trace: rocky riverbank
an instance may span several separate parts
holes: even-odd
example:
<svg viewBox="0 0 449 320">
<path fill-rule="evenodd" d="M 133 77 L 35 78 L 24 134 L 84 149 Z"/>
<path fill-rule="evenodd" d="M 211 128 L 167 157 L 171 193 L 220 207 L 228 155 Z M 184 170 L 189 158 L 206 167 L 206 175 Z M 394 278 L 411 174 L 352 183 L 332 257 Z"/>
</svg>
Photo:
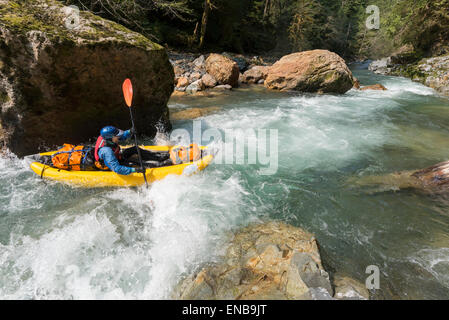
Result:
<svg viewBox="0 0 449 320">
<path fill-rule="evenodd" d="M 369 293 L 363 284 L 358 281 L 342 275 L 331 275 L 323 269 L 318 242 L 312 234 L 287 224 L 278 222 L 268 222 L 270 223 L 252 225 L 237 232 L 230 241 L 221 263 L 205 266 L 179 283 L 172 294 L 172 298 L 179 299 L 205 300 L 210 299 L 248 300 L 257 299 L 325 300 L 336 299 L 369 299 Z"/>
<path fill-rule="evenodd" d="M 306 92 L 329 93 L 344 93 L 352 88 L 355 80 L 352 75 L 344 60 L 336 54 L 326 50 L 314 50 L 295 53 L 283 57 L 277 61 L 272 58 L 265 59 L 260 57 L 246 57 L 242 55 L 232 55 L 228 53 L 196 56 L 192 54 L 179 54 L 172 53 L 170 57 L 175 73 L 175 92 L 194 94 L 207 90 L 230 90 L 241 85 L 250 84 L 256 84 L 263 85 L 269 89 L 286 91 L 291 90 Z"/>
<path fill-rule="evenodd" d="M 385 75 L 402 76 L 410 78 L 414 81 L 419 82 L 434 89 L 444 95 L 449 96 L 449 55 L 444 55 L 435 57 L 419 59 L 417 54 L 411 46 L 405 46 L 389 57 L 384 58 L 380 60 L 374 61 L 370 64 L 369 69 L 375 73 Z"/>
</svg>

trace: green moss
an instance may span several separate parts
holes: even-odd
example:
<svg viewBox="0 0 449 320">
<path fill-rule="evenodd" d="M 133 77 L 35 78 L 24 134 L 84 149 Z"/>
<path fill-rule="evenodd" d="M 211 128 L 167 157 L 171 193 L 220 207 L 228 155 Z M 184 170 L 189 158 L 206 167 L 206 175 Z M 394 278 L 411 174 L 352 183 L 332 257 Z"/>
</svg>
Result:
<svg viewBox="0 0 449 320">
<path fill-rule="evenodd" d="M 57 10 L 64 7 L 60 2 L 53 0 L 29 0 L 25 1 L 11 0 L 0 8 L 0 24 L 4 25 L 8 28 L 18 33 L 25 34 L 30 31 L 37 30 L 45 32 L 50 39 L 60 42 L 69 41 L 73 41 L 81 39 L 94 42 L 104 39 L 109 39 L 114 38 L 118 41 L 129 43 L 148 50 L 161 50 L 163 47 L 151 41 L 142 35 L 134 32 L 119 24 L 99 17 L 89 12 L 81 11 L 80 14 L 82 20 L 88 22 L 81 25 L 80 29 L 66 29 L 64 21 L 66 18 L 62 12 Z M 50 6 L 57 9 L 47 9 Z"/>
<path fill-rule="evenodd" d="M 0 104 L 3 104 L 9 101 L 10 99 L 7 93 L 5 92 L 0 91 Z"/>
<path fill-rule="evenodd" d="M 407 65 L 404 65 L 397 69 L 392 71 L 391 74 L 397 76 L 401 76 L 413 79 L 413 80 L 421 82 L 425 82 L 425 80 L 427 77 L 427 75 L 419 69 L 418 64 L 411 64 Z"/>
</svg>

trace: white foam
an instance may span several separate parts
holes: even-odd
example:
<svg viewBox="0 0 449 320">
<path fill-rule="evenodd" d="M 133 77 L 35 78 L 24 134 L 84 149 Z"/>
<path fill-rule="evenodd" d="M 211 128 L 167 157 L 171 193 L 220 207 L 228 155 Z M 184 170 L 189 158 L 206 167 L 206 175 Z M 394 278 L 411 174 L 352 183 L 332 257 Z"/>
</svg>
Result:
<svg viewBox="0 0 449 320">
<path fill-rule="evenodd" d="M 245 195 L 240 176 L 235 174 L 225 178 L 218 171 L 213 174 L 201 174 L 190 177 L 170 176 L 166 179 L 152 184 L 149 190 L 144 187 L 136 189 L 120 189 L 100 192 L 85 201 L 58 210 L 51 214 L 56 215 L 45 229 L 32 236 L 25 234 L 23 228 L 16 228 L 12 233 L 8 244 L 0 244 L 0 297 L 8 299 L 147 299 L 168 298 L 171 290 L 185 274 L 222 253 L 221 241 L 226 238 L 226 232 L 240 224 L 245 224 L 257 217 L 247 217 L 240 211 L 249 205 L 242 199 Z"/>
<path fill-rule="evenodd" d="M 409 257 L 409 260 L 419 265 L 423 268 L 429 272 L 439 281 L 445 286 L 449 286 L 449 248 L 436 248 L 434 249 L 422 249 L 417 252 L 415 256 Z"/>
</svg>

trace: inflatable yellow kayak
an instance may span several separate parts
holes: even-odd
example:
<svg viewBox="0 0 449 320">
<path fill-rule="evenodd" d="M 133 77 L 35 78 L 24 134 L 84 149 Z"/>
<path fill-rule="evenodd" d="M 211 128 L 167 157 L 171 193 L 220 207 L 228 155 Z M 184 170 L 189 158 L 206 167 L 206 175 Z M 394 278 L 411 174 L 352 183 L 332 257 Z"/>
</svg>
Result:
<svg viewBox="0 0 449 320">
<path fill-rule="evenodd" d="M 109 187 L 118 186 L 123 187 L 140 186 L 145 183 L 142 173 L 133 173 L 129 175 L 120 175 L 110 171 L 72 171 L 55 168 L 37 161 L 35 161 L 30 164 L 31 169 L 40 176 L 45 179 L 49 179 L 73 185 L 85 187 Z M 146 169 L 146 176 L 148 183 L 162 179 L 169 175 L 189 175 L 204 170 L 212 161 L 214 157 L 213 152 L 209 152 L 208 147 L 201 146 L 202 157 L 196 161 L 169 166 L 152 168 Z M 153 151 L 168 151 L 179 146 L 140 146 L 140 148 L 147 149 Z M 40 153 L 37 157 L 51 156 L 57 151 L 50 151 L 52 152 Z"/>
</svg>

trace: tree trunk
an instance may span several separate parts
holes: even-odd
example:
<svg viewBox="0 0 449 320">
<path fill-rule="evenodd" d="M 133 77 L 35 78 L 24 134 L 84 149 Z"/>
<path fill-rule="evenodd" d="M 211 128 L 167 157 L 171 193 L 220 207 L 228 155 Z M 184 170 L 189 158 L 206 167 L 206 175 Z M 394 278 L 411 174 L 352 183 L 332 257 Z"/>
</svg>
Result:
<svg viewBox="0 0 449 320">
<path fill-rule="evenodd" d="M 349 45 L 348 41 L 351 29 L 351 22 L 349 22 L 349 23 L 346 36 L 345 43 L 345 48 L 343 56 L 346 56 L 347 48 L 348 50 Z"/>
<path fill-rule="evenodd" d="M 266 0 L 265 3 L 265 5 L 263 17 L 265 19 L 269 12 L 269 6 L 271 5 L 271 1 L 270 0 Z"/>
<path fill-rule="evenodd" d="M 193 42 L 194 44 L 198 43 L 200 34 L 199 33 L 199 22 L 197 22 L 195 26 L 195 28 L 193 34 L 194 38 L 194 42 Z"/>
<path fill-rule="evenodd" d="M 211 0 L 205 0 L 204 5 L 204 10 L 202 18 L 201 31 L 199 47 L 201 50 L 204 46 L 206 33 L 207 24 L 211 8 L 212 7 Z"/>
</svg>

